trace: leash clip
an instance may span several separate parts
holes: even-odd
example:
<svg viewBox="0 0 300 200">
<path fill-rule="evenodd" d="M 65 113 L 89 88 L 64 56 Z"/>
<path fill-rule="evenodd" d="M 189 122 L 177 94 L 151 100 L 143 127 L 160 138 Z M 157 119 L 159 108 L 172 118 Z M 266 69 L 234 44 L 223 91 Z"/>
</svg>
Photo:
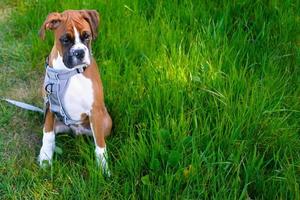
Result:
<svg viewBox="0 0 300 200">
<path fill-rule="evenodd" d="M 53 87 L 54 83 L 49 83 L 45 86 L 45 90 L 47 94 L 51 94 L 53 91 Z M 50 87 L 50 88 L 49 89 L 49 87 Z"/>
</svg>

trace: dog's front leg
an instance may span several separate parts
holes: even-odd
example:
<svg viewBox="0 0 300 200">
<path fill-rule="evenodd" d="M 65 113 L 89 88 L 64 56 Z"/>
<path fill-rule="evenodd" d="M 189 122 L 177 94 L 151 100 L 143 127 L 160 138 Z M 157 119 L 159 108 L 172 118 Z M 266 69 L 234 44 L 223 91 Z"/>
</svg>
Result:
<svg viewBox="0 0 300 200">
<path fill-rule="evenodd" d="M 55 118 L 54 113 L 53 113 L 48 109 L 47 109 L 45 117 L 45 121 L 43 131 L 43 136 L 42 145 L 38 159 L 40 166 L 43 167 L 45 163 L 46 164 L 47 163 L 51 165 L 52 163 L 52 159 L 55 147 L 55 142 L 54 123 Z"/>
<path fill-rule="evenodd" d="M 107 113 L 106 109 L 105 108 L 103 109 L 98 109 L 93 111 L 91 116 L 90 119 L 91 127 L 93 134 L 94 139 L 96 148 L 95 147 L 95 151 L 97 162 L 97 164 L 101 166 L 102 170 L 105 175 L 110 176 L 110 172 L 108 166 L 107 159 L 106 161 L 107 155 L 105 139 L 105 136 L 109 134 L 111 127 L 111 122 L 110 118 Z"/>
</svg>

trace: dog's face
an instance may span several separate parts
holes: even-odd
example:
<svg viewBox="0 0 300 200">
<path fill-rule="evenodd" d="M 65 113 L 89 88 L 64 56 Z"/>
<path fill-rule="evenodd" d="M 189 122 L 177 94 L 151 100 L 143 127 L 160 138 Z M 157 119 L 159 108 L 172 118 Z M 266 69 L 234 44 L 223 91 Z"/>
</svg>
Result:
<svg viewBox="0 0 300 200">
<path fill-rule="evenodd" d="M 66 68 L 70 69 L 82 66 L 83 65 L 89 65 L 91 61 L 91 41 L 97 37 L 97 32 L 99 21 L 99 15 L 97 11 L 93 10 L 80 10 L 76 11 L 71 10 L 61 13 L 50 13 L 41 28 L 39 33 L 41 38 L 44 39 L 45 35 L 45 30 L 53 30 L 55 37 L 55 47 L 62 58 L 62 61 Z"/>
</svg>

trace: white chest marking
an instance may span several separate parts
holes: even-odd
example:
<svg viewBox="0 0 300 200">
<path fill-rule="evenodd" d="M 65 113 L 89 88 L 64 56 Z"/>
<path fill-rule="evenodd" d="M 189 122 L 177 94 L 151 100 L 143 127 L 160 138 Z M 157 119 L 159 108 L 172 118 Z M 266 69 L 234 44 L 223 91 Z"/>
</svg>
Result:
<svg viewBox="0 0 300 200">
<path fill-rule="evenodd" d="M 94 98 L 92 83 L 90 79 L 85 77 L 83 74 L 78 74 L 71 77 L 63 99 L 66 111 L 70 116 L 73 120 L 80 120 L 82 114 L 86 114 L 90 116 Z"/>
</svg>

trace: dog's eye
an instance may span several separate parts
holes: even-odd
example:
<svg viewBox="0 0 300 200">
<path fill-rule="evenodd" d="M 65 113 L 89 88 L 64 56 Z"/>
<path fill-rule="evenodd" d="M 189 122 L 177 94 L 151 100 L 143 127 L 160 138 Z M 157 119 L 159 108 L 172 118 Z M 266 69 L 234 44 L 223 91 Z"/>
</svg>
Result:
<svg viewBox="0 0 300 200">
<path fill-rule="evenodd" d="M 82 39 L 83 41 L 90 40 L 90 34 L 86 32 L 85 31 L 82 35 Z"/>
<path fill-rule="evenodd" d="M 63 43 L 62 44 L 66 45 L 70 43 L 71 42 L 69 38 L 68 37 L 64 37 L 59 40 Z"/>
</svg>

